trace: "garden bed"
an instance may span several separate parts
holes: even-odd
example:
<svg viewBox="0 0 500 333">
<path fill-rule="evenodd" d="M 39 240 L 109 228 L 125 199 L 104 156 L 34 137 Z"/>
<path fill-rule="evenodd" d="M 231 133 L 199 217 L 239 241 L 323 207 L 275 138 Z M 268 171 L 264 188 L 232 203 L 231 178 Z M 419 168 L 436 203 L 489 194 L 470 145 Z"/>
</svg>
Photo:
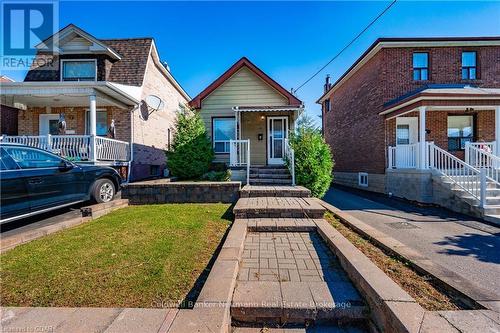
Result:
<svg viewBox="0 0 500 333">
<path fill-rule="evenodd" d="M 447 295 L 446 293 L 439 290 L 431 283 L 429 278 L 421 275 L 411 268 L 408 262 L 401 258 L 393 256 L 387 254 L 368 239 L 364 238 L 353 230 L 343 224 L 330 213 L 326 213 L 324 218 L 365 255 L 378 267 L 412 297 L 416 300 L 416 302 L 426 310 L 433 311 L 460 310 L 465 309 L 462 305 Z"/>
<path fill-rule="evenodd" d="M 206 275 L 207 267 L 232 220 L 229 204 L 170 204 L 166 205 L 135 206 L 124 208 L 86 224 L 57 233 L 18 247 L 1 255 L 0 285 L 2 292 L 1 306 L 111 307 L 134 307 L 157 308 L 176 306 L 180 301 L 191 300 L 197 295 L 201 286 L 201 276 Z"/>
</svg>

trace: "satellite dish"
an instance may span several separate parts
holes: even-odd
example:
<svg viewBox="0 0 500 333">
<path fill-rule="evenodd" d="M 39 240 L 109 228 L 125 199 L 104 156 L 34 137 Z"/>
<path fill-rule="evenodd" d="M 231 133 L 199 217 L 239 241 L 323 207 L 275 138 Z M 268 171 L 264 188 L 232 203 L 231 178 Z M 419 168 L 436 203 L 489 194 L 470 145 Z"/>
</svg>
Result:
<svg viewBox="0 0 500 333">
<path fill-rule="evenodd" d="M 142 102 L 140 106 L 140 115 L 142 119 L 146 121 L 153 112 L 163 109 L 164 103 L 161 98 L 155 95 L 148 95 Z"/>
</svg>

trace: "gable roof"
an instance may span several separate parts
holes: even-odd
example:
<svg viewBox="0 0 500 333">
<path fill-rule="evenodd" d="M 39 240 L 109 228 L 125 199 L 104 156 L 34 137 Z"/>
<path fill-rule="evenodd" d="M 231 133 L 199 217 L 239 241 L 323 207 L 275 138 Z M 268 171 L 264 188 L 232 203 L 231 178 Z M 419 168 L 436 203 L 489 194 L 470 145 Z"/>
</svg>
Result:
<svg viewBox="0 0 500 333">
<path fill-rule="evenodd" d="M 65 38 L 69 38 L 73 33 L 83 38 L 93 44 L 89 48 L 89 53 L 101 53 L 106 54 L 112 58 L 117 60 L 121 60 L 121 56 L 113 49 L 98 39 L 74 25 L 75 24 L 69 24 L 51 36 L 47 38 L 35 47 L 40 51 L 51 51 L 57 53 L 61 52 L 60 48 L 60 44 Z"/>
<path fill-rule="evenodd" d="M 346 80 L 358 70 L 379 51 L 383 48 L 408 47 L 436 47 L 471 46 L 500 46 L 500 36 L 493 36 L 489 37 L 425 37 L 403 38 L 379 38 L 353 63 L 332 85 L 329 90 L 322 95 L 316 102 L 320 104 L 323 103 L 324 99 L 328 97 Z"/>
<path fill-rule="evenodd" d="M 111 66 L 108 78 L 109 81 L 115 82 L 128 85 L 138 86 L 142 85 L 151 48 L 153 42 L 153 38 L 128 38 L 126 39 L 101 39 L 102 42 L 116 50 L 122 57 L 121 60 L 114 62 Z"/>
<path fill-rule="evenodd" d="M 219 87 L 227 80 L 242 68 L 246 67 L 257 76 L 277 91 L 286 98 L 288 99 L 289 105 L 298 106 L 302 105 L 304 103 L 289 92 L 255 65 L 251 61 L 245 57 L 242 57 L 225 72 L 189 102 L 190 106 L 196 109 L 200 109 L 202 100 L 204 99 Z"/>
</svg>

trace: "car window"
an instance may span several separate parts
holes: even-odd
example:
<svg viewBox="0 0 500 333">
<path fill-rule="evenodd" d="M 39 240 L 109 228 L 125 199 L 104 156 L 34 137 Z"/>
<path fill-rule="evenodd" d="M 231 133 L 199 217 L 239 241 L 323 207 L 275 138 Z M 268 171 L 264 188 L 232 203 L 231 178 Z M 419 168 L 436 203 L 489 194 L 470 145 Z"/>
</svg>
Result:
<svg viewBox="0 0 500 333">
<path fill-rule="evenodd" d="M 18 166 L 17 165 L 11 157 L 7 154 L 3 148 L 0 148 L 0 170 L 13 170 L 18 169 Z"/>
<path fill-rule="evenodd" d="M 47 168 L 60 167 L 62 160 L 56 156 L 45 152 L 33 149 L 22 147 L 4 147 L 5 150 L 22 169 L 41 168 Z"/>
</svg>

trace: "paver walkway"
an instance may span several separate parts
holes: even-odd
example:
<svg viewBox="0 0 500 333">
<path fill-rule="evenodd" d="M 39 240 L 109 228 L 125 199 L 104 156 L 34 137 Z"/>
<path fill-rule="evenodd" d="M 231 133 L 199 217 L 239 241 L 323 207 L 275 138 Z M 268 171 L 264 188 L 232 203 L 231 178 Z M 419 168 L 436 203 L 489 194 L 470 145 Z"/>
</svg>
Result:
<svg viewBox="0 0 500 333">
<path fill-rule="evenodd" d="M 304 325 L 307 321 L 347 319 L 351 322 L 366 319 L 366 306 L 361 297 L 344 272 L 336 258 L 316 231 L 315 218 L 323 218 L 324 208 L 314 199 L 307 197 L 288 197 L 290 190 L 284 187 L 282 191 L 277 187 L 268 192 L 261 188 L 247 188 L 248 197 L 240 198 L 234 209 L 236 217 L 239 221 L 244 221 L 248 229 L 246 236 L 231 307 L 231 313 L 233 320 L 257 325 L 261 323 L 288 324 L 292 323 Z M 335 330 L 337 326 L 324 329 Z"/>
<path fill-rule="evenodd" d="M 323 200 L 348 213 L 365 223 L 396 239 L 411 248 L 421 253 L 435 262 L 460 275 L 469 281 L 500 296 L 500 228 L 484 224 L 472 218 L 468 218 L 439 208 L 420 207 L 397 201 L 370 196 L 373 200 L 368 199 L 365 195 L 359 195 L 332 187 Z"/>
</svg>

